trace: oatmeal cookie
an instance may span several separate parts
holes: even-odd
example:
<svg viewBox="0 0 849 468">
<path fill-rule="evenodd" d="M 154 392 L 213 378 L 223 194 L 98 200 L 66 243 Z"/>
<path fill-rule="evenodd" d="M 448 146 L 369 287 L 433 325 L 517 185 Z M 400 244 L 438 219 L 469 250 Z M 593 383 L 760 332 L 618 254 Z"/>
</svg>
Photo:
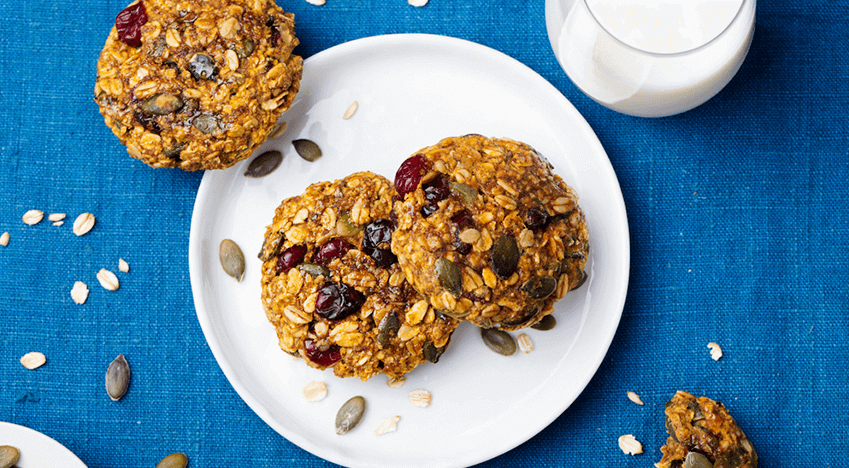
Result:
<svg viewBox="0 0 849 468">
<path fill-rule="evenodd" d="M 282 112 L 289 108 L 298 92 L 302 70 L 302 58 L 291 53 L 299 41 L 294 34 L 294 17 L 277 6 L 273 0 L 141 0 L 133 3 L 118 15 L 98 61 L 95 99 L 106 124 L 127 148 L 129 154 L 151 166 L 189 170 L 226 168 L 247 157 L 266 139 Z"/>
<path fill-rule="evenodd" d="M 443 139 L 436 145 L 422 149 L 403 163 L 396 174 L 395 186 L 400 196 L 392 208 L 398 224 L 392 239 L 392 251 L 397 255 L 402 269 L 415 288 L 438 310 L 486 328 L 496 327 L 513 330 L 533 325 L 553 311 L 553 304 L 569 291 L 581 286 L 586 277 L 584 270 L 589 247 L 586 223 L 574 191 L 552 172 L 552 166 L 529 145 L 506 139 L 492 139 L 477 135 Z"/>
<path fill-rule="evenodd" d="M 259 257 L 262 261 L 262 301 L 267 317 L 277 330 L 280 347 L 286 352 L 303 358 L 309 366 L 321 369 L 332 367 L 335 375 L 342 377 L 355 376 L 365 380 L 379 373 L 392 377 L 400 377 L 424 361 L 437 362 L 458 323 L 456 319 L 437 313 L 408 283 L 389 247 L 393 227 L 389 219 L 394 190 L 389 180 L 371 173 L 360 171 L 341 180 L 311 184 L 302 195 L 285 200 L 276 210 L 273 223 L 268 227 Z"/>
<path fill-rule="evenodd" d="M 721 468 L 757 468 L 757 455 L 752 445 L 721 402 L 702 397 L 697 398 L 685 391 L 679 391 L 666 405 L 666 426 L 669 437 L 665 446 L 661 448 L 663 455 L 662 460 L 654 465 L 658 468 L 706 467 Z"/>
</svg>

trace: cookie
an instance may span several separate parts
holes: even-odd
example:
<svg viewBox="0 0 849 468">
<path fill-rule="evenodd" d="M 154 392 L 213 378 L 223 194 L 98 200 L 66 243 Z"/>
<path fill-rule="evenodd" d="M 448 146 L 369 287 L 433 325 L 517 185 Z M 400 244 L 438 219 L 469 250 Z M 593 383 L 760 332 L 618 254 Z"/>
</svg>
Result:
<svg viewBox="0 0 849 468">
<path fill-rule="evenodd" d="M 681 468 L 685 467 L 704 468 L 756 468 L 758 457 L 752 445 L 723 404 L 705 397 L 695 397 L 686 391 L 678 391 L 666 405 L 665 411 L 666 419 L 665 423 L 669 437 L 665 446 L 661 448 L 663 455 L 662 460 L 654 465 L 658 468 Z"/>
<path fill-rule="evenodd" d="M 298 41 L 294 34 L 294 17 L 277 6 L 273 0 L 144 0 L 133 3 L 118 15 L 98 60 L 95 99 L 106 124 L 126 147 L 129 154 L 155 168 L 180 168 L 185 170 L 224 169 L 248 157 L 269 135 L 281 114 L 290 107 L 299 89 L 303 60 L 292 52 Z"/>
<path fill-rule="evenodd" d="M 488 138 L 478 135 L 444 139 L 434 146 L 421 149 L 403 163 L 396 174 L 395 186 L 400 196 L 392 208 L 398 226 L 392 238 L 392 250 L 398 257 L 400 266 L 416 290 L 426 297 L 434 308 L 482 327 L 513 330 L 533 325 L 552 312 L 554 302 L 581 285 L 586 278 L 584 270 L 589 248 L 586 223 L 575 192 L 552 172 L 552 166 L 529 145 L 506 139 Z"/>
<path fill-rule="evenodd" d="M 437 362 L 458 323 L 456 319 L 437 313 L 410 285 L 389 248 L 392 235 L 392 224 L 389 218 L 394 191 L 390 182 L 382 176 L 360 171 L 341 180 L 311 184 L 302 195 L 287 199 L 277 208 L 272 224 L 268 227 L 259 257 L 262 261 L 262 303 L 269 321 L 275 326 L 282 351 L 304 359 L 307 364 L 318 369 L 332 368 L 335 375 L 366 380 L 379 373 L 395 378 L 401 377 L 425 361 Z"/>
</svg>

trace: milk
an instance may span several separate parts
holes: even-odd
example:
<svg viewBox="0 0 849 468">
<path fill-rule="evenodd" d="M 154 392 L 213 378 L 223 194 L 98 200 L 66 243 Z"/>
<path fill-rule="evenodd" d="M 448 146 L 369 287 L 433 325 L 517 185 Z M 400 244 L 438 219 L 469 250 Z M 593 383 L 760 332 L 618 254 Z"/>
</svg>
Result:
<svg viewBox="0 0 849 468">
<path fill-rule="evenodd" d="M 546 21 L 552 47 L 561 65 L 575 85 L 596 101 L 614 110 L 636 116 L 656 117 L 676 114 L 696 107 L 711 98 L 725 86 L 736 73 L 748 53 L 754 29 L 755 0 L 546 0 Z"/>
</svg>

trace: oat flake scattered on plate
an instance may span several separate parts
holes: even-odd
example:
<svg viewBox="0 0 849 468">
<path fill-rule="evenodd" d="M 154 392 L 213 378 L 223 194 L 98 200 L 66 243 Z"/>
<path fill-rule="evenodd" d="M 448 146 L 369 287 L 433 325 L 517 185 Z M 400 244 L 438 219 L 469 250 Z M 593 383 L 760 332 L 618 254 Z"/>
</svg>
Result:
<svg viewBox="0 0 849 468">
<path fill-rule="evenodd" d="M 379 436 L 391 432 L 395 432 L 397 429 L 397 423 L 400 419 L 400 415 L 396 415 L 396 416 L 384 419 L 378 426 L 374 431 L 374 434 Z"/>
<path fill-rule="evenodd" d="M 327 394 L 327 388 L 325 382 L 321 381 L 313 381 L 303 387 L 302 392 L 306 400 L 310 402 L 316 402 L 321 400 L 325 398 Z"/>
</svg>

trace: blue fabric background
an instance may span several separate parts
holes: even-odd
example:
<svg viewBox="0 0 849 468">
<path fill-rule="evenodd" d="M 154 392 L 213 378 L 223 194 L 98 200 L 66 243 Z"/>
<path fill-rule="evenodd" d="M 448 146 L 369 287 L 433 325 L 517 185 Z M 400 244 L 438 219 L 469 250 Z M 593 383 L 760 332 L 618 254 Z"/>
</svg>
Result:
<svg viewBox="0 0 849 468">
<path fill-rule="evenodd" d="M 320 8 L 299 0 L 280 0 L 281 7 L 296 14 L 299 53 L 305 57 L 355 38 L 388 33 L 421 32 L 460 37 L 495 48 L 525 63 L 555 85 L 589 121 L 607 151 L 621 183 L 630 222 L 632 258 L 629 291 L 618 332 L 599 371 L 576 402 L 552 424 L 527 443 L 481 466 L 502 467 L 580 466 L 645 467 L 658 460 L 665 435 L 662 420 L 663 405 L 679 388 L 725 401 L 759 452 L 762 467 L 843 467 L 846 444 L 842 422 L 849 409 L 847 372 L 849 208 L 847 119 L 849 66 L 849 1 L 762 1 L 758 5 L 756 34 L 747 60 L 729 86 L 705 105 L 676 117 L 651 120 L 621 115 L 601 107 L 580 93 L 560 69 L 547 42 L 543 0 L 433 0 L 424 8 L 412 8 L 403 0 L 330 0 Z M 0 1 L 0 230 L 11 233 L 10 246 L 0 249 L 0 419 L 39 430 L 67 446 L 90 467 L 152 467 L 168 452 L 185 451 L 194 467 L 332 466 L 286 441 L 261 421 L 234 392 L 211 354 L 195 316 L 188 275 L 187 247 L 193 202 L 202 174 L 152 169 L 132 159 L 105 126 L 92 99 L 96 62 L 109 28 L 127 0 Z M 105 397 L 102 380 L 107 364 L 120 352 L 128 356 L 134 373 L 130 391 L 117 405 Z M 94 276 L 102 266 L 116 271 L 119 256 L 132 266 L 116 294 L 103 292 Z M 32 208 L 70 214 L 63 227 L 23 225 L 20 216 Z M 72 218 L 85 211 L 96 213 L 97 227 L 83 238 L 71 234 Z M 645 445 L 645 455 L 623 456 L 616 440 L 631 432 Z M 49 363 L 33 372 L 23 368 L 17 360 L 33 349 L 47 354 Z M 84 307 L 73 304 L 68 293 L 77 278 L 93 291 Z M 719 362 L 711 361 L 705 344 L 717 340 L 727 353 Z M 638 408 L 624 397 L 628 389 L 639 393 L 647 405 Z"/>
</svg>

